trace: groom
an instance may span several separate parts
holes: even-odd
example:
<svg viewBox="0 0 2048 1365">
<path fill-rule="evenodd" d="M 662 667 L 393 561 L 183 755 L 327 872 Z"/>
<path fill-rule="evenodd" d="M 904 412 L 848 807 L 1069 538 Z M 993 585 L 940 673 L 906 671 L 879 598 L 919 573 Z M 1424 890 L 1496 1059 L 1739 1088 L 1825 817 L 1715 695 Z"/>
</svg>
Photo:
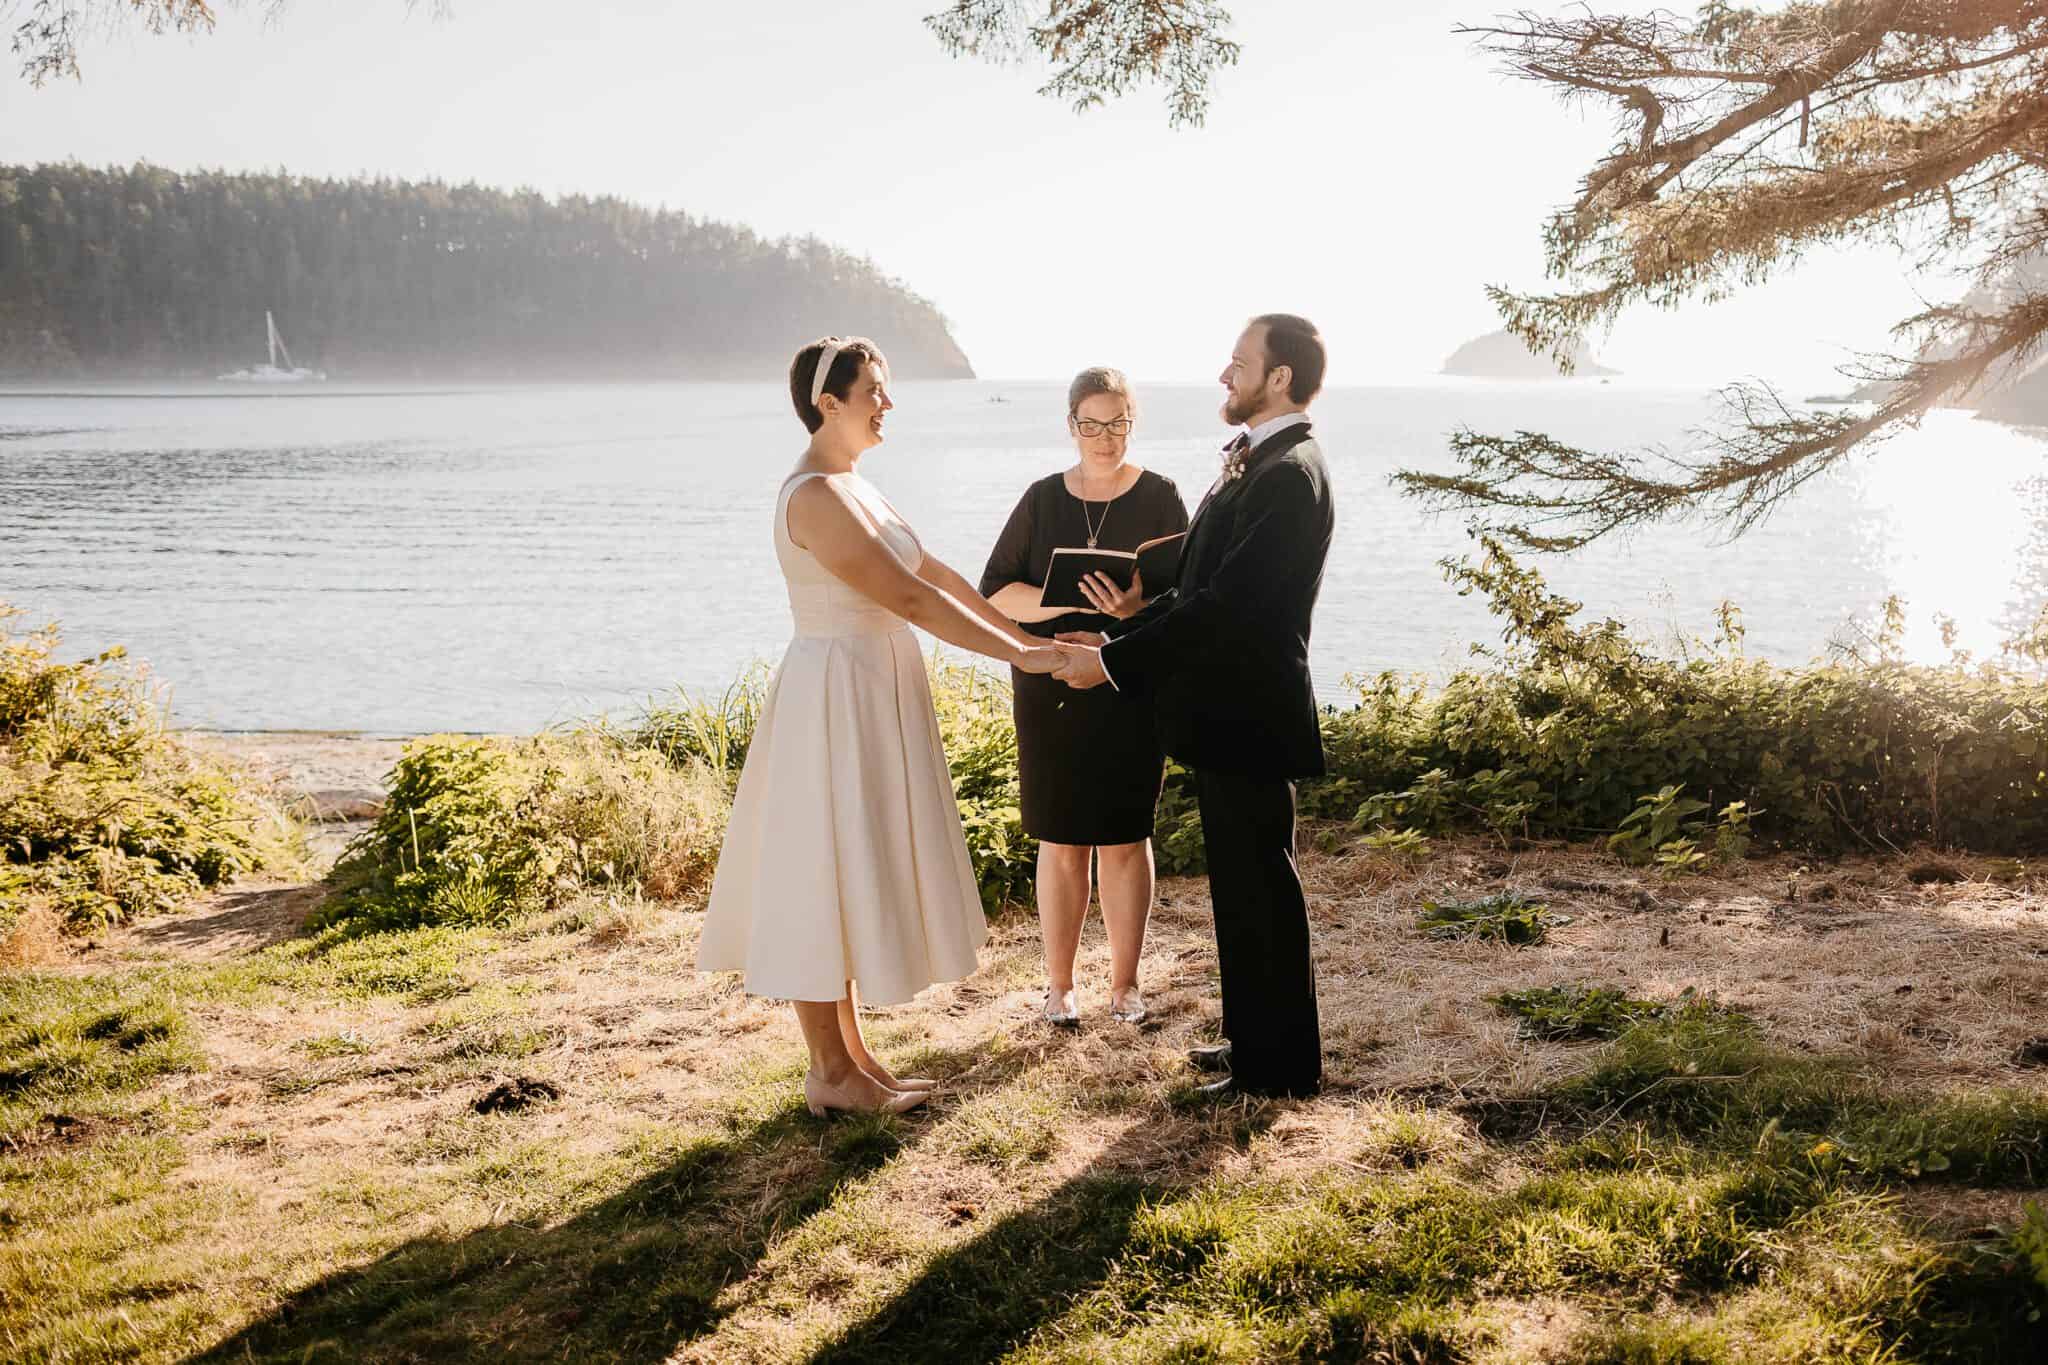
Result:
<svg viewBox="0 0 2048 1365">
<path fill-rule="evenodd" d="M 1246 428 L 1223 451 L 1223 471 L 1196 513 L 1183 548 L 1177 585 L 1105 635 L 1064 634 L 1059 676 L 1077 689 L 1109 684 L 1152 693 L 1165 750 L 1195 773 L 1212 892 L 1226 1043 L 1190 1054 L 1199 1067 L 1231 1074 L 1203 1089 L 1212 1096 L 1313 1094 L 1321 1082 L 1321 1050 L 1305 900 L 1295 863 L 1295 779 L 1323 774 L 1324 758 L 1307 656 L 1311 619 L 1334 526 L 1328 472 L 1305 411 L 1323 384 L 1326 351 L 1314 325 L 1299 316 L 1267 313 L 1247 324 L 1223 373 L 1225 422 Z"/>
</svg>

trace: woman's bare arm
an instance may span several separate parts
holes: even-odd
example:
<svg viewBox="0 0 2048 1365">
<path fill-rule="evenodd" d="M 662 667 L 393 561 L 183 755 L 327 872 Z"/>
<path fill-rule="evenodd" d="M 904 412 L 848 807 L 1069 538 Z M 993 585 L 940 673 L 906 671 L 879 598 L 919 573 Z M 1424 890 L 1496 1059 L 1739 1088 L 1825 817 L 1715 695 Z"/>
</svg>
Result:
<svg viewBox="0 0 2048 1365">
<path fill-rule="evenodd" d="M 1031 623 L 1053 619 L 1066 613 L 1065 609 L 1039 606 L 1043 589 L 1026 582 L 1013 582 L 999 589 L 988 598 L 991 604 L 1011 620 L 1021 623 Z"/>
<path fill-rule="evenodd" d="M 1001 617 L 969 588 L 964 599 L 909 570 L 881 540 L 870 522 L 848 495 L 827 479 L 807 480 L 789 496 L 786 506 L 790 536 L 836 577 L 861 594 L 945 642 L 1035 672 L 1046 672 L 1057 663 L 1057 652 L 1023 635 L 1004 621 L 1000 628 L 983 615 Z"/>
<path fill-rule="evenodd" d="M 934 556 L 928 554 L 918 572 L 928 583 L 956 598 L 993 626 L 1019 642 L 1029 640 L 1034 645 L 1039 641 L 1016 629 L 1014 622 L 1023 619 L 1004 610 L 996 603 L 981 596 L 977 589 L 955 570 Z M 1032 591 L 1027 584 L 1012 584 L 1011 587 Z M 1059 613 L 1049 612 L 1035 619 L 1047 619 Z"/>
</svg>

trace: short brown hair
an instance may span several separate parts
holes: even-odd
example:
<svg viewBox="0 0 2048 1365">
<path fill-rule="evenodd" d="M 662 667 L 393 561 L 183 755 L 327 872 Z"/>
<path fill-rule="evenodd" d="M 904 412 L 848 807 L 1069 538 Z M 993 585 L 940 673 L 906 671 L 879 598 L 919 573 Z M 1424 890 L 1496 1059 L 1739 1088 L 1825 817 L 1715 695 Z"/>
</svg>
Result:
<svg viewBox="0 0 2048 1365">
<path fill-rule="evenodd" d="M 1124 399 L 1132 415 L 1136 414 L 1136 399 L 1129 381 L 1122 371 L 1109 367 L 1090 367 L 1078 373 L 1070 384 L 1067 396 L 1070 420 L 1077 413 L 1080 403 L 1093 396 L 1102 395 L 1118 396 Z"/>
<path fill-rule="evenodd" d="M 1266 326 L 1267 371 L 1282 365 L 1290 368 L 1289 398 L 1294 403 L 1307 404 L 1322 388 L 1326 366 L 1326 350 L 1315 325 L 1301 316 L 1282 313 L 1269 313 L 1252 318 L 1250 326 Z"/>
<path fill-rule="evenodd" d="M 846 399 L 855 380 L 868 363 L 880 363 L 886 372 L 887 361 L 877 345 L 868 338 L 828 336 L 807 344 L 796 353 L 789 372 L 791 398 L 797 414 L 807 430 L 814 434 L 823 426 L 822 410 L 810 400 L 818 363 L 827 347 L 835 344 L 840 348 L 831 363 L 821 395 L 828 393 L 842 401 Z"/>
</svg>

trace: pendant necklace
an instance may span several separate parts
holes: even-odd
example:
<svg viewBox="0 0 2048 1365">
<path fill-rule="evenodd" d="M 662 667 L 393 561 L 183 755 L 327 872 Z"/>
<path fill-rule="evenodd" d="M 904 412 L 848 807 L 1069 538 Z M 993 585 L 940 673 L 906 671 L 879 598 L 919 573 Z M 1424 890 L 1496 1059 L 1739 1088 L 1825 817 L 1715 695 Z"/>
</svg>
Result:
<svg viewBox="0 0 2048 1365">
<path fill-rule="evenodd" d="M 1087 547 L 1091 549 L 1096 548 L 1100 532 L 1106 521 L 1109 508 L 1114 499 L 1104 501 L 1102 516 L 1099 521 L 1089 514 L 1089 501 L 1081 498 L 1084 515 L 1084 521 L 1088 528 Z"/>
</svg>

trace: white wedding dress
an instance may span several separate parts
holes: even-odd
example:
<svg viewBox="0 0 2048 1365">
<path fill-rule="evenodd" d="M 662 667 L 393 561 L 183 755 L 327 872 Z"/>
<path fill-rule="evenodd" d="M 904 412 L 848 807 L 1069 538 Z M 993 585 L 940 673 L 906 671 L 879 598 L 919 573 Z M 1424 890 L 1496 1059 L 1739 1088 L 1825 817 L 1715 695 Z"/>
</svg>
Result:
<svg viewBox="0 0 2048 1365">
<path fill-rule="evenodd" d="M 800 474 L 785 482 L 775 504 L 774 543 L 789 595 L 796 632 L 769 688 L 737 790 L 705 920 L 696 965 L 702 971 L 742 970 L 747 993 L 776 999 L 834 1001 L 852 979 L 865 1003 L 903 1003 L 930 985 L 972 974 L 988 932 L 948 772 L 922 655 L 907 623 L 836 578 L 787 534 L 789 496 L 808 478 L 829 478 L 851 495 L 891 551 L 914 572 L 925 555 L 917 536 L 872 486 L 855 474 Z"/>
</svg>

